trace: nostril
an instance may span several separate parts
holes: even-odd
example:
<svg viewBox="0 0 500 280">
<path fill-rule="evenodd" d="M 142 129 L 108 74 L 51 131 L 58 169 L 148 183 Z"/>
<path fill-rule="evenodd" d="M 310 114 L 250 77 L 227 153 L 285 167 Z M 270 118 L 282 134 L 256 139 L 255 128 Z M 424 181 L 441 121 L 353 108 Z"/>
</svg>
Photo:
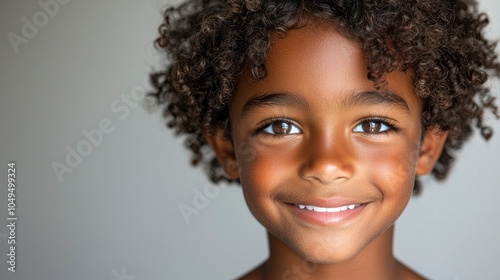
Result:
<svg viewBox="0 0 500 280">
<path fill-rule="evenodd" d="M 311 163 L 301 166 L 299 173 L 300 177 L 306 180 L 315 181 L 322 184 L 326 184 L 339 183 L 343 181 L 348 180 L 352 177 L 354 173 L 354 167 L 350 164 L 326 162 L 322 161 L 316 161 Z"/>
</svg>

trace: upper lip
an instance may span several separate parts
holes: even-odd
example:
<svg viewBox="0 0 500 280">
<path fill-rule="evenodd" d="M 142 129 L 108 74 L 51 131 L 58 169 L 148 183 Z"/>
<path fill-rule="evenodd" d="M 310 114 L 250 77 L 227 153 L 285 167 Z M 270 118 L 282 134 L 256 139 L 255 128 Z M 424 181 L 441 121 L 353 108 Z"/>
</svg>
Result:
<svg viewBox="0 0 500 280">
<path fill-rule="evenodd" d="M 356 204 L 363 204 L 367 203 L 367 202 L 363 200 L 346 198 L 338 197 L 334 197 L 332 198 L 325 199 L 321 198 L 316 198 L 302 199 L 297 201 L 289 202 L 288 203 L 292 204 L 303 205 L 307 205 L 320 207 L 327 208 L 335 208 Z"/>
</svg>

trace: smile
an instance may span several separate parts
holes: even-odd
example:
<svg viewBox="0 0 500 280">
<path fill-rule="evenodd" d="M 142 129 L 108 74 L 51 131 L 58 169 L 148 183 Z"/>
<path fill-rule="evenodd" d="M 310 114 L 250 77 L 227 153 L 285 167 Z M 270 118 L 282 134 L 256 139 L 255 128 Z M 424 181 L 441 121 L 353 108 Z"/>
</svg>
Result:
<svg viewBox="0 0 500 280">
<path fill-rule="evenodd" d="M 309 224 L 314 224 L 322 226 L 327 225 L 331 226 L 345 224 L 361 214 L 370 203 L 357 203 L 347 202 L 335 204 L 330 201 L 331 206 L 335 205 L 339 207 L 324 207 L 308 204 L 289 203 L 289 209 L 291 209 L 293 214 Z"/>
<path fill-rule="evenodd" d="M 360 204 L 354 204 L 348 205 L 332 208 L 321 207 L 312 205 L 292 204 L 295 206 L 301 209 L 304 209 L 317 212 L 339 212 L 349 210 L 351 210 L 360 206 L 362 205 Z"/>
</svg>

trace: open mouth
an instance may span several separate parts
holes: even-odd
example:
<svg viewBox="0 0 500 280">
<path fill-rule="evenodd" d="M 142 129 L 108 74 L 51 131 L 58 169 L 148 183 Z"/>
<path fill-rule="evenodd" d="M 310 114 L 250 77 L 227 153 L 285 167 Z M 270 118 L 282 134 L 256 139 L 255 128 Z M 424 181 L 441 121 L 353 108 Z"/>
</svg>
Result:
<svg viewBox="0 0 500 280">
<path fill-rule="evenodd" d="M 356 208 L 361 206 L 363 204 L 352 204 L 338 207 L 330 208 L 316 206 L 312 205 L 310 205 L 294 204 L 296 203 L 292 204 L 300 209 L 303 209 L 318 212 L 338 212 L 355 209 Z"/>
</svg>

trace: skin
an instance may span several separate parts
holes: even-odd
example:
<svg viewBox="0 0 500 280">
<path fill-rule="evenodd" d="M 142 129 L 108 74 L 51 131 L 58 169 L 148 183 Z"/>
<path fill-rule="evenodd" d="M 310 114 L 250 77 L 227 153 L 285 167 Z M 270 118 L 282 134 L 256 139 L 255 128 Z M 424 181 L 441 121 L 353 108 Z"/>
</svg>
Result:
<svg viewBox="0 0 500 280">
<path fill-rule="evenodd" d="M 288 31 L 285 36 L 273 38 L 266 62 L 268 73 L 264 79 L 256 81 L 246 72 L 240 76 L 230 108 L 231 139 L 226 138 L 221 129 L 206 137 L 229 177 L 240 179 L 246 203 L 254 216 L 268 231 L 270 256 L 267 261 L 240 279 L 424 279 L 393 258 L 392 250 L 393 226 L 411 197 L 415 176 L 430 172 L 442 149 L 446 134 L 432 129 L 421 135 L 421 102 L 415 95 L 410 74 L 397 71 L 386 74 L 387 87 L 378 91 L 367 78 L 365 57 L 359 45 L 343 35 L 333 25 L 312 19 L 305 27 Z M 325 207 L 334 203 L 348 201 L 362 206 L 353 216 L 339 222 L 329 223 L 314 222 L 297 214 L 298 208 L 292 204 L 305 204 L 311 200 Z"/>
</svg>

